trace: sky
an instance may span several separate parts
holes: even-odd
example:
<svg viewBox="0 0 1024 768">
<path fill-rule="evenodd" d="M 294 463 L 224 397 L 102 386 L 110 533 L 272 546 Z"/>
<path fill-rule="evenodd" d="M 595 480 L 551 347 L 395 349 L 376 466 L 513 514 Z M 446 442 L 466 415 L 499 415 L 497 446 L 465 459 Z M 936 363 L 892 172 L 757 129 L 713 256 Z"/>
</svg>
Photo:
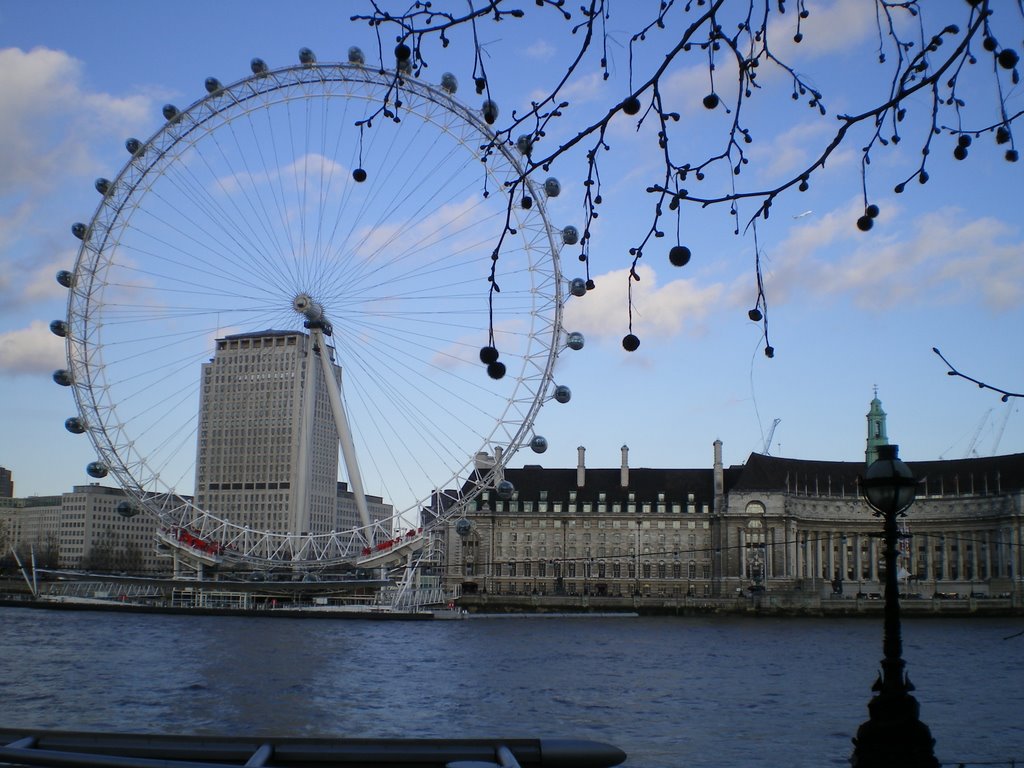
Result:
<svg viewBox="0 0 1024 768">
<path fill-rule="evenodd" d="M 1020 216 L 1021 164 L 1006 163 L 990 135 L 978 138 L 963 163 L 952 159 L 953 139 L 935 136 L 928 162 L 930 181 L 894 195 L 893 186 L 914 172 L 928 127 L 914 112 L 929 105 L 915 96 L 899 147 L 875 147 L 868 175 L 869 198 L 881 211 L 870 233 L 854 226 L 863 211 L 859 150 L 869 137 L 854 133 L 804 192 L 787 192 L 757 229 L 775 357 L 765 358 L 760 326 L 746 317 L 756 298 L 753 236 L 733 234 L 734 224 L 724 207 L 684 207 L 678 238 L 694 255 L 681 269 L 666 258 L 676 238 L 675 222 L 666 223 L 667 236 L 645 248 L 633 294 L 633 326 L 641 347 L 626 353 L 628 252 L 649 227 L 653 202 L 644 188 L 660 180 L 652 127 L 621 114 L 611 121 L 601 162 L 604 201 L 593 227 L 590 270 L 596 289 L 565 304 L 565 329 L 585 334 L 584 350 L 559 354 L 553 380 L 572 389 L 570 403 L 545 402 L 532 427 L 550 446 L 544 455 L 523 448 L 509 463 L 575 467 L 579 445 L 590 467 L 617 467 L 624 444 L 632 467 L 710 467 L 713 441 L 722 440 L 726 465 L 743 463 L 752 451 L 801 459 L 859 461 L 864 456 L 867 408 L 876 391 L 888 416 L 888 435 L 909 461 L 1024 452 L 1024 416 L 1019 398 L 1003 405 L 998 396 L 947 374 L 934 346 L 962 371 L 1007 390 L 1024 392 L 1024 238 Z M 90 480 L 84 466 L 96 456 L 87 441 L 62 426 L 75 407 L 71 394 L 49 378 L 64 362 L 64 343 L 48 331 L 49 321 L 65 317 L 67 292 L 53 280 L 57 270 L 73 268 L 79 243 L 69 234 L 72 222 L 89 221 L 99 202 L 94 179 L 114 176 L 126 162 L 125 138 L 149 136 L 161 126 L 164 103 L 186 105 L 202 96 L 206 76 L 228 82 L 246 75 L 253 55 L 276 67 L 295 62 L 300 48 L 310 47 L 322 62 L 344 60 L 351 44 L 375 55 L 375 32 L 348 17 L 367 8 L 360 2 L 310 2 L 288 7 L 268 2 L 156 5 L 111 1 L 0 3 L 0 462 L 13 471 L 17 496 L 59 494 Z M 878 63 L 873 3 L 810 2 L 802 46 L 779 44 L 797 68 L 826 93 L 826 117 L 790 100 L 785 76 L 766 71 L 761 92 L 746 110 L 754 138 L 739 183 L 758 188 L 793 173 L 834 130 L 836 113 L 855 113 L 888 88 L 888 70 Z M 525 19 L 480 27 L 492 95 L 502 109 L 498 123 L 553 86 L 574 51 L 566 23 L 524 2 Z M 588 59 L 564 93 L 569 105 L 544 141 L 564 139 L 628 94 L 628 37 L 635 20 L 614 16 L 608 21 L 610 79 L 603 81 L 596 61 Z M 691 55 L 669 70 L 661 84 L 666 103 L 681 116 L 671 139 L 698 152 L 720 147 L 731 115 L 700 105 L 710 88 L 707 67 Z M 546 206 L 552 226 L 581 225 L 585 161 L 577 151 L 552 167 L 563 192 Z M 460 79 L 459 99 L 478 110 L 466 37 L 455 36 L 449 49 L 430 48 L 424 78 L 436 83 L 447 69 Z M 988 125 L 995 121 L 990 76 L 973 81 L 966 125 Z M 638 72 L 659 62 L 672 30 L 656 32 L 636 55 Z M 565 278 L 583 276 L 575 251 L 566 247 L 560 257 Z M 1021 88 L 1007 85 L 1009 112 L 1021 110 Z M 717 90 L 728 93 L 728 63 L 716 68 Z M 960 24 L 962 1 L 935 2 L 954 11 Z M 1021 19 L 1009 16 L 1013 39 L 1020 39 Z"/>
</svg>

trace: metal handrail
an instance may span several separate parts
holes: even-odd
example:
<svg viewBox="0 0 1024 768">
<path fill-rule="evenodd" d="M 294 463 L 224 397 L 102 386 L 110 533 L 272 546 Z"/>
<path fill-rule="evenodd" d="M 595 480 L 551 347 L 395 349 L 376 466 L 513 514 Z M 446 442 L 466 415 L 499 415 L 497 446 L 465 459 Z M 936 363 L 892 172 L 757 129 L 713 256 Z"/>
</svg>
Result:
<svg viewBox="0 0 1024 768">
<path fill-rule="evenodd" d="M 322 765 L 371 765 L 375 768 L 451 768 L 489 765 L 504 768 L 610 768 L 623 762 L 627 755 L 615 746 L 590 741 L 545 739 L 366 739 L 211 737 L 0 729 L 0 765 L 47 766 L 62 768 L 220 768 L 237 766 L 285 768 Z"/>
</svg>

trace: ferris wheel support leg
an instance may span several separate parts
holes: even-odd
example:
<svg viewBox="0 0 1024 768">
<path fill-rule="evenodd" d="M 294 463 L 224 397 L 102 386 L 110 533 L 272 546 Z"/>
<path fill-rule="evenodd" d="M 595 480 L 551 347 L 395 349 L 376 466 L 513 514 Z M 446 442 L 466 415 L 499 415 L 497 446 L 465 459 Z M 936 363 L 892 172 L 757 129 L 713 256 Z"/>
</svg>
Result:
<svg viewBox="0 0 1024 768">
<path fill-rule="evenodd" d="M 320 348 L 320 359 L 325 379 L 328 384 L 327 390 L 343 456 L 354 497 L 354 501 L 362 524 L 369 534 L 371 524 L 352 434 L 340 395 L 341 382 L 336 380 L 328 355 L 321 328 L 312 328 L 313 340 Z"/>
</svg>

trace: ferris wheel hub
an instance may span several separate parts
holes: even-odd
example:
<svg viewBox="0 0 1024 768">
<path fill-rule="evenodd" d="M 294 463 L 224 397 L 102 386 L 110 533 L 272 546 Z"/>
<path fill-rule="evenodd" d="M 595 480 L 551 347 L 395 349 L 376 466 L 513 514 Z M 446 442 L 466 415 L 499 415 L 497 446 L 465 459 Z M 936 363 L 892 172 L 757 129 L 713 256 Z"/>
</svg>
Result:
<svg viewBox="0 0 1024 768">
<path fill-rule="evenodd" d="M 292 305 L 294 310 L 305 317 L 308 322 L 320 322 L 324 320 L 324 312 L 323 307 L 320 303 L 315 301 L 308 293 L 303 292 L 296 295 L 293 300 Z"/>
</svg>

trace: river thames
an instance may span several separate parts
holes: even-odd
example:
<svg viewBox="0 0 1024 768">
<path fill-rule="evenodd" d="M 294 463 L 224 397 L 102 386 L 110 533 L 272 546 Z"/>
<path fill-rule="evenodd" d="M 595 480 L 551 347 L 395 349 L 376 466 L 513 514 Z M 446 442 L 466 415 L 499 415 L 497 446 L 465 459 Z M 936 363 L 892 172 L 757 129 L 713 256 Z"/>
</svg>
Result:
<svg viewBox="0 0 1024 768">
<path fill-rule="evenodd" d="M 392 622 L 149 615 L 0 608 L 0 724 L 11 727 L 234 735 L 393 737 L 527 737 L 580 738 L 613 743 L 628 752 L 627 767 L 846 766 L 853 734 L 867 715 L 866 706 L 882 653 L 882 621 L 865 619 L 689 618 L 474 618 L 466 621 Z M 1024 757 L 1024 619 L 905 619 L 903 651 L 925 722 L 936 739 L 936 753 L 943 765 L 1007 765 Z"/>
</svg>

